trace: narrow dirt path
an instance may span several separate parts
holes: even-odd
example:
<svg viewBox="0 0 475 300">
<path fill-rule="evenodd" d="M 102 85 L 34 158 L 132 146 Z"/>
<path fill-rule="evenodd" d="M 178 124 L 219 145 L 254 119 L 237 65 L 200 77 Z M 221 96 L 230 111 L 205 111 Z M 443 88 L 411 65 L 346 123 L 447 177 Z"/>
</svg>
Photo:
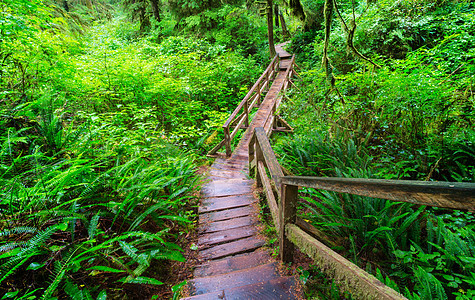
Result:
<svg viewBox="0 0 475 300">
<path fill-rule="evenodd" d="M 216 159 L 209 171 L 208 182 L 202 189 L 202 198 L 199 209 L 199 235 L 198 239 L 199 255 L 202 264 L 196 267 L 194 271 L 194 279 L 190 281 L 187 287 L 190 297 L 184 299 L 301 299 L 300 295 L 296 288 L 297 283 L 295 277 L 284 277 L 279 274 L 278 269 L 279 263 L 272 258 L 267 250 L 263 248 L 265 240 L 261 233 L 263 227 L 259 220 L 259 210 L 258 201 L 253 193 L 254 180 L 248 178 L 248 144 L 255 127 L 267 127 L 272 126 L 267 121 L 272 113 L 271 108 L 276 100 L 279 87 L 282 83 L 286 69 L 289 65 L 291 55 L 282 48 L 284 44 L 276 45 L 276 51 L 279 55 L 281 62 L 280 70 L 260 106 L 250 125 L 230 158 L 226 159 L 220 158 Z"/>
</svg>

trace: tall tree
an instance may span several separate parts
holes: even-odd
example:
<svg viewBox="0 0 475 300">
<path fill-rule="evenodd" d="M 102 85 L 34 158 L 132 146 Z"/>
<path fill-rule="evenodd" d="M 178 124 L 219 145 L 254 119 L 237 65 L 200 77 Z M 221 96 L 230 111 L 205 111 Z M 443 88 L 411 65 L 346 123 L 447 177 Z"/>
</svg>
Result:
<svg viewBox="0 0 475 300">
<path fill-rule="evenodd" d="M 159 22 L 161 21 L 160 11 L 159 4 L 159 0 L 150 0 L 153 14 L 156 20 Z"/>
<path fill-rule="evenodd" d="M 267 19 L 268 35 L 269 51 L 271 58 L 272 58 L 276 55 L 274 43 L 273 28 L 273 1 L 271 0 L 267 0 Z"/>
</svg>

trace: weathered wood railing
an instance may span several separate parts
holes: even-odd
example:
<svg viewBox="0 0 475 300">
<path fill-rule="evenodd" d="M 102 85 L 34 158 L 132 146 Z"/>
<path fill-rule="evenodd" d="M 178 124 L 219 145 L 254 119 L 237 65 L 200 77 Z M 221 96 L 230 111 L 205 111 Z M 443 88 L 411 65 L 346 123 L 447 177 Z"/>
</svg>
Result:
<svg viewBox="0 0 475 300">
<path fill-rule="evenodd" d="M 277 129 L 277 122 L 278 118 L 277 111 L 281 103 L 282 99 L 282 95 L 278 94 L 282 91 L 285 91 L 291 83 L 291 79 L 295 72 L 294 68 L 295 64 L 295 55 L 293 55 L 290 61 L 289 66 L 286 71 L 284 75 L 283 80 L 279 86 L 277 91 L 278 97 L 277 95 L 276 102 L 275 100 L 271 109 L 272 113 L 268 115 L 268 119 L 266 120 L 266 124 L 264 127 L 266 130 L 267 135 L 270 135 L 271 131 Z"/>
<path fill-rule="evenodd" d="M 270 88 L 271 82 L 279 71 L 280 65 L 280 58 L 276 55 L 263 73 L 235 109 L 223 125 L 224 137 L 215 147 L 208 152 L 209 156 L 215 155 L 221 147 L 225 147 L 226 156 L 231 156 L 232 152 L 231 146 L 232 141 L 239 131 L 241 129 L 249 127 L 250 119 L 250 115 L 254 107 L 259 107 L 262 101 L 262 96 L 264 92 Z M 294 67 L 295 65 L 295 56 L 293 56 L 287 69 L 283 80 L 276 91 L 277 95 L 283 90 L 287 89 L 291 82 L 290 79 L 295 73 Z M 281 97 L 278 97 L 277 101 L 273 102 L 272 113 L 266 121 L 274 126 L 269 127 L 276 129 L 277 116 L 275 114 L 281 102 Z"/>
<path fill-rule="evenodd" d="M 402 296 L 322 243 L 316 238 L 321 234 L 317 229 L 297 216 L 298 187 L 306 187 L 365 196 L 439 207 L 475 211 L 475 183 L 436 182 L 392 180 L 309 177 L 285 176 L 284 175 L 269 142 L 264 128 L 256 128 L 249 145 L 249 158 L 250 170 L 256 169 L 256 182 L 258 187 L 263 187 L 267 196 L 267 202 L 279 236 L 280 257 L 282 261 L 289 262 L 293 260 L 293 253 L 295 245 L 317 262 L 321 269 L 341 283 L 341 287 L 357 295 L 357 299 L 407 299 Z"/>
<path fill-rule="evenodd" d="M 224 134 L 224 139 L 208 152 L 208 155 L 214 155 L 224 144 L 226 151 L 226 156 L 230 156 L 232 153 L 231 146 L 231 142 L 243 125 L 248 128 L 249 124 L 249 115 L 254 107 L 255 106 L 259 106 L 262 100 L 262 95 L 264 91 L 269 89 L 271 82 L 278 71 L 279 65 L 279 57 L 276 55 L 266 69 L 252 87 L 225 122 L 223 126 Z"/>
</svg>

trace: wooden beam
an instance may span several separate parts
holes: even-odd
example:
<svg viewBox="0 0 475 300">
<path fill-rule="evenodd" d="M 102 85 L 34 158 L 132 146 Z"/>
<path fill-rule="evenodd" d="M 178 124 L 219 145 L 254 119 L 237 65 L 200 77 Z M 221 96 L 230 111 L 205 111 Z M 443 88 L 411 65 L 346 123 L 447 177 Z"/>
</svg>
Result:
<svg viewBox="0 0 475 300">
<path fill-rule="evenodd" d="M 277 230 L 278 234 L 280 231 L 280 223 L 279 219 L 280 217 L 279 213 L 279 209 L 271 184 L 266 172 L 264 164 L 261 160 L 258 163 L 258 167 L 259 171 L 258 173 L 263 186 L 266 192 L 266 196 L 267 200 L 274 224 L 274 226 Z"/>
<path fill-rule="evenodd" d="M 374 179 L 319 177 L 303 177 L 289 176 L 281 178 L 281 183 L 300 186 L 358 195 L 407 202 L 415 204 L 432 206 L 455 209 L 463 209 L 471 211 L 475 211 L 475 183 L 443 182 L 410 181 L 408 180 L 390 180 Z"/>
<path fill-rule="evenodd" d="M 271 177 L 274 182 L 280 193 L 280 178 L 283 177 L 283 173 L 278 162 L 270 144 L 267 136 L 263 127 L 256 127 L 255 130 L 256 140 L 259 145 L 267 167 L 269 170 Z"/>
<path fill-rule="evenodd" d="M 279 205 L 280 217 L 279 244 L 279 252 L 280 260 L 285 263 L 293 262 L 294 248 L 294 244 L 288 239 L 285 231 L 286 225 L 290 224 L 294 224 L 296 220 L 296 208 L 298 197 L 298 186 L 288 185 L 283 185 L 281 192 L 281 197 Z"/>
<path fill-rule="evenodd" d="M 373 299 L 396 300 L 408 299 L 382 283 L 373 276 L 364 271 L 305 232 L 294 224 L 289 224 L 285 226 L 286 236 L 303 252 L 309 256 L 314 260 L 321 270 L 338 282 L 343 290 L 350 291 L 352 295 L 356 299 Z"/>
<path fill-rule="evenodd" d="M 215 147 L 208 152 L 207 156 L 215 155 L 215 154 L 224 144 L 225 142 L 224 138 L 222 141 L 218 143 Z"/>
</svg>

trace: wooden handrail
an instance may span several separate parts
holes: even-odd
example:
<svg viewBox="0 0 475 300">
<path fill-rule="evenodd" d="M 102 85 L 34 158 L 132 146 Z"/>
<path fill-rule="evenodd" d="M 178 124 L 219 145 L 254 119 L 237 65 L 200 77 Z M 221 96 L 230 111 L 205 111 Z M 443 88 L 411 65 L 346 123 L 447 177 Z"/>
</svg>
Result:
<svg viewBox="0 0 475 300">
<path fill-rule="evenodd" d="M 475 211 L 475 184 L 471 183 L 451 182 L 429 182 L 425 181 L 393 180 L 353 178 L 313 177 L 293 176 L 287 176 L 281 179 L 282 184 L 313 188 L 364 196 L 386 199 L 396 201 L 409 202 L 414 204 L 456 209 L 461 209 Z"/>
<path fill-rule="evenodd" d="M 336 279 L 343 283 L 342 288 L 351 292 L 361 299 L 407 299 L 385 285 L 375 278 L 326 246 L 308 233 L 322 235 L 318 230 L 309 224 L 302 225 L 303 220 L 297 217 L 296 211 L 299 187 L 307 187 L 364 196 L 438 207 L 475 211 L 475 183 L 439 182 L 347 178 L 288 176 L 284 176 L 263 127 L 255 129 L 249 145 L 249 167 L 250 171 L 256 166 L 256 178 L 257 186 L 265 189 L 268 203 L 274 223 L 279 236 L 279 251 L 280 259 L 284 262 L 291 262 L 293 258 L 293 251 L 295 246 L 315 260 L 323 270 L 327 270 Z"/>
<path fill-rule="evenodd" d="M 232 121 L 237 115 L 242 108 L 243 108 L 245 104 L 257 89 L 259 85 L 266 77 L 266 75 L 271 73 L 271 70 L 273 70 L 275 66 L 275 62 L 278 61 L 278 56 L 276 55 L 263 73 L 259 78 L 254 84 L 248 92 L 228 118 L 224 124 L 223 127 L 229 127 L 229 126 Z"/>
<path fill-rule="evenodd" d="M 254 107 L 261 105 L 261 96 L 265 89 L 270 88 L 270 82 L 278 72 L 279 64 L 280 61 L 278 55 L 276 55 L 266 69 L 237 106 L 222 126 L 224 133 L 224 139 L 216 146 L 208 152 L 208 155 L 214 155 L 221 147 L 225 146 L 226 154 L 228 157 L 232 154 L 231 143 L 234 138 L 243 125 L 248 129 L 250 122 L 249 115 Z M 290 78 L 294 72 L 293 67 L 295 64 L 295 56 L 293 56 L 287 69 L 284 75 L 284 79 L 278 88 L 277 93 L 286 89 L 290 81 Z M 272 112 L 275 113 L 280 101 L 277 101 L 272 108 Z M 272 120 L 275 120 L 274 115 L 271 115 Z"/>
</svg>

